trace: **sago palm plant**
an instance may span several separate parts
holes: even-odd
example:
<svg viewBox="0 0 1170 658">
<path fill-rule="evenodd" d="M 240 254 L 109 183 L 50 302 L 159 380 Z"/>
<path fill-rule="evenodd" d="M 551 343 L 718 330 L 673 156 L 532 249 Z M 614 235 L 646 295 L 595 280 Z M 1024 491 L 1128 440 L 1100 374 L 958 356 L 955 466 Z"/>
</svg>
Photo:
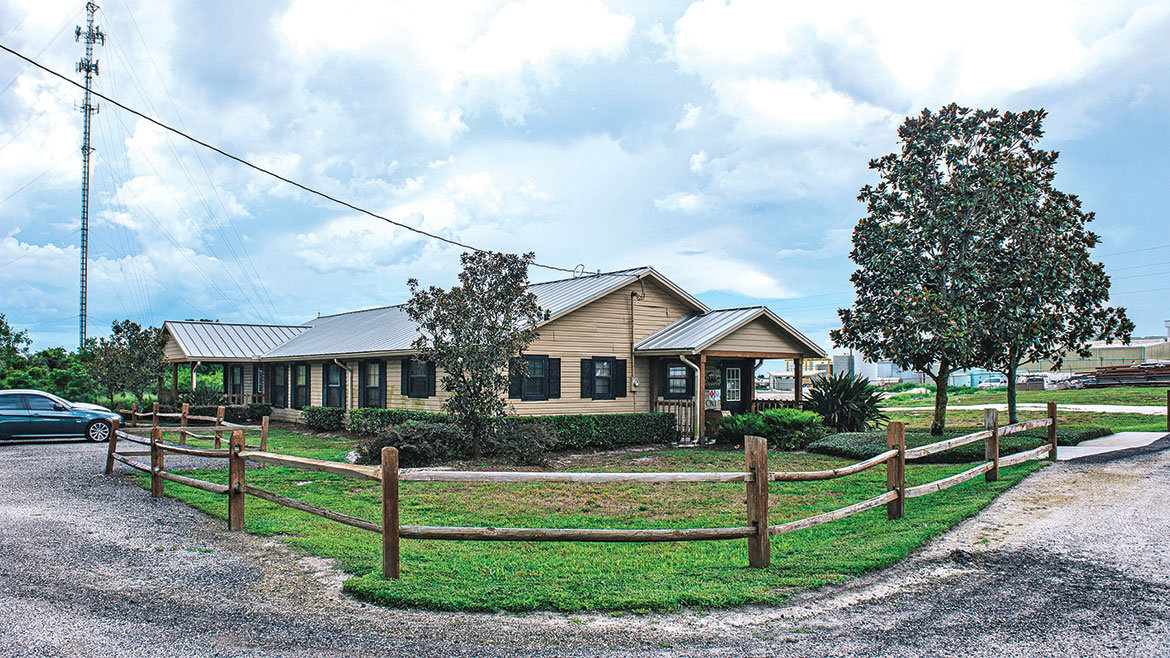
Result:
<svg viewBox="0 0 1170 658">
<path fill-rule="evenodd" d="M 879 407 L 882 399 L 879 392 L 872 386 L 867 378 L 855 376 L 851 372 L 815 378 L 802 408 L 822 415 L 825 424 L 839 432 L 864 432 L 871 426 L 880 426 L 888 420 Z"/>
</svg>

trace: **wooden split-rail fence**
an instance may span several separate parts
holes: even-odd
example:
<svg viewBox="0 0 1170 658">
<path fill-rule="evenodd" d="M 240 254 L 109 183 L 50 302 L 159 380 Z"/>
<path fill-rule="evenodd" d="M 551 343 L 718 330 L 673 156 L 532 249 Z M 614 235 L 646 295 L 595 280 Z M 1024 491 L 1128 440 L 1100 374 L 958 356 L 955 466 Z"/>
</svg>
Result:
<svg viewBox="0 0 1170 658">
<path fill-rule="evenodd" d="M 166 443 L 157 419 L 167 415 L 155 413 L 148 442 L 116 427 L 111 436 L 105 472 L 111 474 L 115 460 L 151 475 L 151 496 L 162 497 L 164 480 L 227 496 L 229 530 L 243 530 L 246 494 L 381 535 L 384 578 L 399 578 L 399 548 L 401 539 L 500 541 L 655 542 L 747 539 L 749 566 L 762 569 L 770 564 L 771 537 L 821 525 L 885 505 L 889 521 L 904 517 L 906 500 L 938 492 L 982 475 L 990 482 L 998 480 L 1000 468 L 1056 455 L 1057 443 L 1056 404 L 1048 403 L 1048 417 L 999 427 L 996 409 L 985 410 L 985 430 L 913 448 L 905 447 L 905 424 L 892 421 L 887 427 L 887 450 L 871 458 L 847 466 L 821 471 L 769 471 L 766 439 L 753 436 L 744 437 L 745 470 L 728 472 L 517 472 L 457 471 L 414 469 L 400 472 L 396 448 L 383 448 L 381 466 L 365 466 L 267 452 L 264 439 L 256 446 L 246 444 L 245 430 L 267 430 L 267 421 L 261 426 L 233 426 L 228 449 L 204 449 Z M 461 527 L 403 525 L 399 524 L 400 482 L 529 483 L 730 483 L 746 484 L 746 525 L 716 528 L 622 529 Z M 381 488 L 381 524 L 296 500 L 247 484 L 245 466 L 248 461 L 380 482 Z M 775 525 L 769 525 L 769 483 L 825 481 L 856 474 L 885 463 L 887 491 L 877 496 L 831 511 Z M 986 461 L 956 475 L 916 486 L 905 486 L 906 462 L 983 440 Z M 168 453 L 228 459 L 229 485 L 221 485 L 165 471 L 164 456 Z M 1049 440 L 1038 448 L 999 457 L 999 440 L 1002 436 L 1046 426 Z M 119 451 L 120 440 L 148 446 L 150 451 Z M 151 465 L 138 463 L 129 457 L 150 454 Z"/>
</svg>

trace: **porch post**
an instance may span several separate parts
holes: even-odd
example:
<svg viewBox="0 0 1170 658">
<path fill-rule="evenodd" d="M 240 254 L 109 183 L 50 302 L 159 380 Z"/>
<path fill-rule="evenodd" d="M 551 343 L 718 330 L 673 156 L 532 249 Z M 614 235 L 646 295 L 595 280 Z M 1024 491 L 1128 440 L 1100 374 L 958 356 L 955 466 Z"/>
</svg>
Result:
<svg viewBox="0 0 1170 658">
<path fill-rule="evenodd" d="M 803 375 L 803 361 L 802 357 L 796 357 L 794 360 L 794 402 L 796 407 L 799 408 L 802 401 Z"/>
</svg>

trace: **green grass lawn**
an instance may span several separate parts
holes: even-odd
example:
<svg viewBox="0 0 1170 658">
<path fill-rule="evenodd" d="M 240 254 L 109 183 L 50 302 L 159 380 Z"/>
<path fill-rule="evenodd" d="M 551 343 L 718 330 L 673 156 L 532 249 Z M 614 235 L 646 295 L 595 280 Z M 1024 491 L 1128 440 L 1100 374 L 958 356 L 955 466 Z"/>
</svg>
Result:
<svg viewBox="0 0 1170 658">
<path fill-rule="evenodd" d="M 761 571 L 747 567 L 746 540 L 648 544 L 610 543 L 468 542 L 402 540 L 401 580 L 383 581 L 380 571 L 380 539 L 377 535 L 249 497 L 246 503 L 246 531 L 279 538 L 297 550 L 331 559 L 351 576 L 344 589 L 362 599 L 389 606 L 455 610 L 651 610 L 782 602 L 794 593 L 892 565 L 932 538 L 972 515 L 1042 464 L 1034 462 L 1002 470 L 1002 480 L 989 484 L 978 478 L 937 494 L 908 501 L 905 519 L 889 522 L 882 508 L 803 531 L 773 538 L 772 566 Z M 401 485 L 402 524 L 513 527 L 650 528 L 743 526 L 746 522 L 744 484 L 690 484 L 618 485 L 407 483 Z M 380 507 L 378 484 L 277 466 L 247 470 L 248 484 L 366 519 L 379 521 Z M 815 483 L 775 483 L 770 487 L 772 525 L 841 507 L 882 493 L 886 489 L 883 466 L 847 478 Z M 551 467 L 557 470 L 688 471 L 743 469 L 742 451 L 656 449 L 564 458 Z M 339 460 L 351 449 L 349 443 L 274 431 L 270 436 L 269 450 Z M 810 454 L 771 453 L 771 470 L 812 470 L 844 465 L 846 460 Z M 226 518 L 226 499 L 168 482 L 165 492 L 219 518 Z M 965 470 L 966 465 L 909 465 L 908 485 L 920 484 Z M 224 470 L 187 473 L 223 484 Z M 474 465 L 499 470 L 498 463 Z"/>
<path fill-rule="evenodd" d="M 1167 389 L 1158 387 L 1113 387 L 1109 388 L 1053 390 L 1049 391 L 1018 391 L 1016 400 L 1021 403 L 1042 403 L 1053 401 L 1061 404 L 1162 405 L 1166 404 Z M 1006 404 L 1007 400 L 1006 388 L 1003 388 L 948 396 L 948 404 L 963 405 L 988 404 Z M 934 392 L 924 394 L 904 394 L 885 400 L 884 405 L 891 407 L 934 405 Z"/>
<path fill-rule="evenodd" d="M 1057 421 L 1059 426 L 1094 426 L 1107 427 L 1114 432 L 1133 431 L 1167 431 L 1167 421 L 1164 415 L 1159 416 L 1128 413 L 1073 412 L 1062 410 L 1058 406 Z M 890 410 L 886 412 L 891 421 L 899 421 L 906 424 L 908 431 L 929 431 L 933 417 L 933 411 Z M 983 427 L 983 410 L 956 410 L 950 409 L 947 414 L 947 427 Z M 1034 411 L 1020 410 L 1018 414 L 1020 420 L 1024 421 L 1046 417 L 1046 412 L 1039 410 Z M 1007 424 L 1007 413 L 1000 413 L 1000 425 Z"/>
</svg>

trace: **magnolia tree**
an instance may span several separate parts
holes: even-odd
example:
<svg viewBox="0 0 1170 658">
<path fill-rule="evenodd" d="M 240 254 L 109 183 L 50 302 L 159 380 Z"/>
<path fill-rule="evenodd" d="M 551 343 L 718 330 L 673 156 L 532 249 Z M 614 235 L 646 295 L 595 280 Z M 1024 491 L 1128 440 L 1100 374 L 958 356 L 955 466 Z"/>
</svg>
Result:
<svg viewBox="0 0 1170 658">
<path fill-rule="evenodd" d="M 446 290 L 434 286 L 424 289 L 413 278 L 408 281 L 412 296 L 405 306 L 408 316 L 419 325 L 420 336 L 414 343 L 421 359 L 432 361 L 443 371 L 442 384 L 448 395 L 442 405 L 470 439 L 472 456 L 478 457 L 491 429 L 492 420 L 504 414 L 510 362 L 538 337 L 536 325 L 549 316 L 538 305 L 534 294 L 528 291 L 528 269 L 534 258 L 534 253 L 519 255 L 488 252 L 472 252 L 461 255 L 462 268 L 458 285 Z"/>
<path fill-rule="evenodd" d="M 1089 356 L 1089 340 L 1128 341 L 1134 327 L 1122 308 L 1107 307 L 1110 283 L 1101 263 L 1093 261 L 1089 252 L 1100 240 L 1088 227 L 1095 214 L 1083 211 L 1079 198 L 1053 188 L 1057 152 L 1035 149 L 1031 141 L 1000 163 L 995 191 L 997 212 L 992 218 L 988 229 L 993 245 L 984 255 L 986 275 L 977 296 L 980 304 L 980 364 L 1007 375 L 1009 422 L 1018 422 L 1016 399 L 1016 372 L 1022 363 L 1050 360 L 1058 368 L 1066 352 Z M 1031 124 L 1030 133 L 1039 139 L 1044 112 L 1025 113 Z"/>
<path fill-rule="evenodd" d="M 163 349 L 165 341 L 162 331 L 155 327 L 144 327 L 129 320 L 113 322 L 110 337 L 87 341 L 88 360 L 86 366 L 90 375 L 112 400 L 115 392 L 128 391 L 141 401 L 146 393 L 164 373 Z"/>
<path fill-rule="evenodd" d="M 836 344 L 854 348 L 871 360 L 889 360 L 903 368 L 926 373 L 936 383 L 936 403 L 931 432 L 940 435 L 945 427 L 948 379 L 952 372 L 979 364 L 984 309 L 978 297 L 989 274 L 985 266 L 988 253 L 997 248 L 991 230 L 998 212 L 1000 178 L 1010 173 L 1001 165 L 1039 137 L 1031 115 L 968 109 L 952 104 L 936 112 L 925 110 L 917 117 L 908 117 L 898 131 L 902 149 L 870 162 L 880 179 L 876 185 L 864 185 L 858 199 L 866 204 L 867 214 L 855 227 L 851 257 L 858 267 L 851 277 L 857 298 L 852 308 L 838 310 L 843 327 L 830 333 Z"/>
</svg>

